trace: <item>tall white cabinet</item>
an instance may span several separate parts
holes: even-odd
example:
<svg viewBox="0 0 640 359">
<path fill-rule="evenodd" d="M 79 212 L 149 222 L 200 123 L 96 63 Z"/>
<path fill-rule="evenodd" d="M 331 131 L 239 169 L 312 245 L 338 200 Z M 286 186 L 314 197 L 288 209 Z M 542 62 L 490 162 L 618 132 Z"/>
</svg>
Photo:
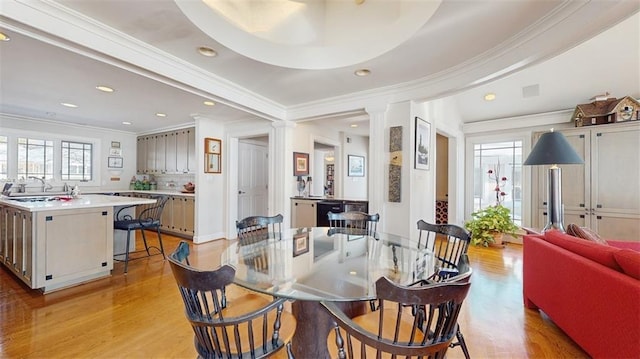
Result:
<svg viewBox="0 0 640 359">
<path fill-rule="evenodd" d="M 604 238 L 640 241 L 640 121 L 631 123 L 593 126 L 562 130 L 567 139 L 578 153 L 585 160 L 585 165 L 559 165 L 562 169 L 562 192 L 564 208 L 564 227 L 572 223 L 591 228 Z M 537 228 L 542 228 L 546 224 L 547 176 L 548 166 L 533 166 L 535 182 L 533 199 L 537 199 Z"/>
</svg>

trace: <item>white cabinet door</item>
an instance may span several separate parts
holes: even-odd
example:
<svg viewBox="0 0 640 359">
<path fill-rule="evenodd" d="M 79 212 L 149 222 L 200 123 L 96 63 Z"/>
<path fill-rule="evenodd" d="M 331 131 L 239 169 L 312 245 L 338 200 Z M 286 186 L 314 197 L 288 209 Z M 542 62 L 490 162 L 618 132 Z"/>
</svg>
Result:
<svg viewBox="0 0 640 359">
<path fill-rule="evenodd" d="M 155 173 L 167 173 L 166 162 L 166 148 L 167 140 L 166 142 L 167 135 L 166 133 L 162 133 L 155 136 L 156 138 L 156 158 Z"/>
<path fill-rule="evenodd" d="M 177 143 L 176 145 L 177 137 L 177 132 L 173 131 L 168 133 L 165 139 L 166 140 L 165 149 L 166 149 L 165 154 L 165 162 L 166 172 L 173 174 L 178 173 L 177 160 Z"/>
<path fill-rule="evenodd" d="M 593 185 L 591 193 L 591 208 L 597 212 L 620 213 L 629 213 L 640 214 L 640 125 L 633 128 L 612 128 L 594 129 L 592 133 L 592 162 L 591 181 Z"/>
<path fill-rule="evenodd" d="M 188 159 L 189 139 L 189 135 L 188 130 L 185 129 L 177 131 L 176 136 L 176 151 L 177 173 L 188 173 Z"/>
<path fill-rule="evenodd" d="M 311 200 L 303 200 L 293 199 L 291 207 L 292 219 L 291 228 L 314 227 L 316 226 L 317 206 L 317 201 Z"/>
<path fill-rule="evenodd" d="M 187 129 L 187 168 L 187 172 L 192 173 L 196 173 L 198 166 L 197 164 L 195 151 L 196 145 L 195 128 L 190 128 L 192 129 Z"/>
<path fill-rule="evenodd" d="M 141 136 L 137 138 L 136 167 L 137 165 L 136 172 L 140 174 L 146 173 L 147 169 L 147 161 L 146 157 L 147 153 L 147 145 L 146 136 Z"/>
<path fill-rule="evenodd" d="M 155 135 L 147 135 L 146 138 L 147 148 L 146 159 L 147 163 L 146 168 L 146 173 L 156 173 L 156 159 L 157 155 L 156 150 L 156 145 L 157 139 Z"/>
</svg>

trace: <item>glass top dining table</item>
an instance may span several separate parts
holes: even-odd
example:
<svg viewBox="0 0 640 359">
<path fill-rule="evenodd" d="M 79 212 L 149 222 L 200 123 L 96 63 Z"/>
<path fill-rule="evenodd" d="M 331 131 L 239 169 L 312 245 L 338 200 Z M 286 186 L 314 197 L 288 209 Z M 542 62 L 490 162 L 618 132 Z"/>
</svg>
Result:
<svg viewBox="0 0 640 359">
<path fill-rule="evenodd" d="M 236 270 L 234 283 L 254 291 L 274 296 L 292 299 L 292 312 L 296 320 L 296 330 L 291 342 L 291 348 L 295 358 L 329 358 L 326 339 L 332 325 L 332 321 L 319 301 L 333 301 L 349 318 L 365 313 L 368 307 L 368 300 L 376 298 L 375 281 L 383 275 L 399 284 L 408 285 L 428 278 L 435 270 L 433 253 L 426 249 L 418 249 L 418 242 L 390 234 L 378 232 L 372 235 L 365 234 L 356 229 L 338 230 L 321 227 L 288 229 L 279 234 L 259 233 L 258 240 L 242 244 L 238 242 L 231 245 L 221 254 L 221 263 L 233 266 Z"/>
<path fill-rule="evenodd" d="M 310 300 L 351 301 L 372 299 L 376 298 L 374 282 L 384 275 L 398 284 L 407 285 L 426 278 L 434 272 L 433 253 L 426 249 L 419 249 L 416 241 L 394 235 L 377 232 L 373 235 L 366 235 L 357 230 L 334 233 L 326 227 L 284 229 L 282 235 L 270 233 L 263 236 L 266 239 L 247 244 L 236 243 L 228 247 L 222 255 L 222 264 L 232 265 L 236 270 L 235 283 L 252 290 L 270 295 L 298 300 Z"/>
</svg>

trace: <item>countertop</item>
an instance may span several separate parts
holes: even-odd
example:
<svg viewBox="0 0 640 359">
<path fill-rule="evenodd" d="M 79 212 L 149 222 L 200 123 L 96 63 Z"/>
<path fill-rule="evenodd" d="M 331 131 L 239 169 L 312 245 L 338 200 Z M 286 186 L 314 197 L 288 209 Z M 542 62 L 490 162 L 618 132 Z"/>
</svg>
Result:
<svg viewBox="0 0 640 359">
<path fill-rule="evenodd" d="M 293 196 L 289 198 L 291 199 L 300 200 L 321 201 L 347 202 L 367 202 L 369 201 L 365 199 L 361 199 L 339 198 L 330 197 L 318 196 L 310 196 L 306 197 L 302 196 Z"/>
<path fill-rule="evenodd" d="M 132 193 L 147 194 L 177 196 L 195 197 L 195 192 L 184 192 L 177 190 L 89 190 L 85 192 L 80 191 L 83 193 L 90 194 L 112 194 L 119 193 L 117 194 L 128 193 Z"/>
<path fill-rule="evenodd" d="M 32 212 L 50 211 L 68 209 L 91 208 L 102 207 L 135 205 L 156 203 L 154 199 L 132 197 L 103 195 L 97 194 L 83 194 L 76 198 L 71 198 L 67 196 L 52 196 L 56 200 L 31 202 L 22 202 L 10 199 L 5 196 L 0 197 L 0 203 Z"/>
</svg>

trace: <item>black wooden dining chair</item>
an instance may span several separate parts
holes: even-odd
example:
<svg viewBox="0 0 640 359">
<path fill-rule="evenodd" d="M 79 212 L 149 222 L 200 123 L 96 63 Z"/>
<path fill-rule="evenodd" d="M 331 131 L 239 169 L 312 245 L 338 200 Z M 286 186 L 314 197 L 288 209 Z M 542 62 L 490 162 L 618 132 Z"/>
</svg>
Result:
<svg viewBox="0 0 640 359">
<path fill-rule="evenodd" d="M 454 281 L 469 281 L 471 273 L 468 261 L 467 253 L 471 239 L 471 234 L 464 228 L 450 224 L 431 224 L 419 219 L 417 226 L 419 233 L 418 247 L 429 248 L 434 252 L 434 259 L 436 260 L 434 273 L 429 279 L 427 283 Z M 466 359 L 470 359 L 470 355 L 463 335 L 459 327 L 456 334 L 457 341 L 451 343 L 451 347 L 460 346 Z"/>
<path fill-rule="evenodd" d="M 470 287 L 470 283 L 438 283 L 415 287 L 398 285 L 383 277 L 376 281 L 376 292 L 379 304 L 378 310 L 351 319 L 341 311 L 335 302 L 322 302 L 334 322 L 334 330 L 328 335 L 327 344 L 332 357 L 347 358 L 378 358 L 382 357 L 401 358 L 443 358 L 456 334 L 457 328 L 457 319 L 464 300 Z M 419 319 L 408 310 L 409 306 L 420 306 L 426 309 Z"/>
<path fill-rule="evenodd" d="M 236 221 L 237 237 L 241 245 L 242 244 L 246 244 L 253 243 L 270 238 L 282 239 L 282 228 L 283 216 L 279 214 L 274 216 L 252 216 Z"/>
<path fill-rule="evenodd" d="M 457 268 L 463 255 L 467 255 L 469 245 L 471 241 L 471 233 L 464 228 L 451 224 L 431 224 L 422 220 L 417 221 L 417 228 L 419 231 L 418 248 L 427 248 L 433 251 L 438 269 L 434 274 L 433 280 L 437 281 L 457 274 Z"/>
<path fill-rule="evenodd" d="M 199 358 L 266 358 L 282 350 L 292 337 L 295 331 L 296 322 L 292 314 L 283 310 L 286 299 L 278 298 L 271 300 L 252 292 L 233 298 L 227 298 L 227 287 L 232 284 L 235 276 L 235 269 L 227 264 L 214 270 L 198 270 L 189 264 L 189 244 L 183 240 L 169 257 L 169 262 L 185 307 L 185 314 L 192 327 L 194 334 L 194 344 Z"/>
<path fill-rule="evenodd" d="M 332 212 L 328 212 L 327 215 L 329 222 L 329 234 L 337 233 L 354 234 L 361 234 L 372 235 L 377 232 L 377 225 L 380 218 L 379 214 L 368 214 L 364 212 L 354 211 L 349 211 L 347 212 L 342 212 L 336 213 Z"/>
<path fill-rule="evenodd" d="M 155 249 L 165 258 L 164 248 L 160 231 L 161 225 L 161 216 L 168 198 L 164 196 L 150 198 L 156 199 L 156 203 L 144 207 L 135 217 L 129 214 L 125 210 L 129 208 L 137 207 L 139 205 L 126 206 L 119 209 L 115 216 L 114 223 L 114 230 L 120 230 L 127 231 L 126 247 L 124 253 L 114 254 L 114 257 L 125 255 L 125 264 L 124 273 L 126 274 L 128 270 L 128 260 L 144 258 L 152 255 L 150 249 Z M 143 250 L 139 250 L 132 252 L 130 250 L 131 234 L 134 230 L 134 242 L 135 240 L 135 231 L 140 229 L 145 247 L 146 256 L 130 258 L 130 254 L 143 252 Z M 155 230 L 157 233 L 158 243 L 158 247 L 149 245 L 145 233 L 146 230 Z"/>
</svg>

